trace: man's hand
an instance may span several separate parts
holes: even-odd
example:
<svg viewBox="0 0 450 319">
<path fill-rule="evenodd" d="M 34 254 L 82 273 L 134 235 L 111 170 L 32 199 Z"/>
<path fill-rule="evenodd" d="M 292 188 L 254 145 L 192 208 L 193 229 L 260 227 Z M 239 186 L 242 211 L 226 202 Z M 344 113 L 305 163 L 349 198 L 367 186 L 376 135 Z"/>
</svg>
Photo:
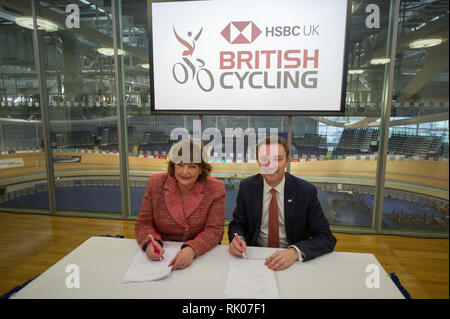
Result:
<svg viewBox="0 0 450 319">
<path fill-rule="evenodd" d="M 229 253 L 235 256 L 239 257 L 243 257 L 243 255 L 245 252 L 247 247 L 245 241 L 241 239 L 240 240 L 241 245 L 242 243 L 242 247 L 238 244 L 235 238 L 234 237 L 229 246 Z"/>
<path fill-rule="evenodd" d="M 195 254 L 193 248 L 190 246 L 186 246 L 178 252 L 176 256 L 172 259 L 168 266 L 172 266 L 172 270 L 183 269 L 191 265 Z"/>
<path fill-rule="evenodd" d="M 150 241 L 148 244 L 145 252 L 149 259 L 156 261 L 158 261 L 162 259 L 163 258 L 164 250 L 161 246 L 158 241 L 155 240 L 155 244 L 158 249 L 159 253 L 160 254 L 157 254 L 154 248 L 152 243 Z"/>
<path fill-rule="evenodd" d="M 282 270 L 289 267 L 291 265 L 299 258 L 298 254 L 296 249 L 292 248 L 287 248 L 289 249 L 281 250 L 277 251 L 268 258 L 266 259 L 265 264 L 269 269 L 274 270 Z"/>
</svg>

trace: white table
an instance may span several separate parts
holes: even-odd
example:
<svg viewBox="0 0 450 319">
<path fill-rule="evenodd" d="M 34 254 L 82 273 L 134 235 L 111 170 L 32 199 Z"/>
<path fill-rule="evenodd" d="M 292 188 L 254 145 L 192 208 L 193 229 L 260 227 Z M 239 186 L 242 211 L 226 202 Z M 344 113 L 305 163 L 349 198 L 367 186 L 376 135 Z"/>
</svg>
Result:
<svg viewBox="0 0 450 319">
<path fill-rule="evenodd" d="M 166 278 L 158 281 L 135 283 L 122 283 L 123 277 L 138 248 L 136 240 L 104 237 L 92 237 L 35 279 L 11 298 L 121 298 L 184 299 L 224 299 L 224 290 L 228 272 L 228 263 L 231 258 L 235 258 L 228 253 L 228 246 L 219 246 L 196 259 L 190 267 L 180 271 L 174 271 Z M 374 298 L 393 299 L 403 299 L 404 297 L 376 259 L 372 254 L 338 252 L 334 252 L 306 262 L 297 262 L 287 269 L 276 272 L 276 277 L 280 298 L 292 299 L 341 298 L 370 299 Z M 66 279 L 70 274 L 65 271 L 68 264 L 77 264 L 80 270 L 80 288 L 66 288 Z M 366 288 L 366 267 L 371 264 L 379 266 L 379 288 Z M 248 247 L 247 258 L 254 259 L 267 257 L 277 249 L 267 248 Z M 166 247 L 179 243 L 165 242 Z"/>
</svg>

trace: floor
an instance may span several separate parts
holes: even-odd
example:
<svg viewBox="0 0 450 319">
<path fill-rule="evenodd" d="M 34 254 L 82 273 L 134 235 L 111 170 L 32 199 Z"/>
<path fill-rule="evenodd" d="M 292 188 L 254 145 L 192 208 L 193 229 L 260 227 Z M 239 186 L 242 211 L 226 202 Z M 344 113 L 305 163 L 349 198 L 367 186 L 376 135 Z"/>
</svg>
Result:
<svg viewBox="0 0 450 319">
<path fill-rule="evenodd" d="M 126 238 L 134 238 L 134 221 L 65 217 L 29 214 L 0 213 L 0 295 L 38 275 L 54 264 L 90 237 L 96 235 L 120 235 Z M 382 235 L 358 235 L 333 233 L 338 240 L 335 250 L 345 252 L 373 253 L 387 273 L 395 272 L 402 284 L 408 291 L 412 298 L 439 299 L 449 299 L 449 239 L 441 239 L 417 238 Z M 229 244 L 225 234 L 222 244 Z"/>
</svg>

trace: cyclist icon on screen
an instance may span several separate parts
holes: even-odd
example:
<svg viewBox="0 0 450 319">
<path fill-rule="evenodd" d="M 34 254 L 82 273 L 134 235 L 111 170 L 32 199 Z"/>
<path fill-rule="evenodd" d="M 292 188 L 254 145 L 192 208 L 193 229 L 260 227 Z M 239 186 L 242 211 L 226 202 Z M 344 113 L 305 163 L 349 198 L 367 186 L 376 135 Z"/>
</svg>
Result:
<svg viewBox="0 0 450 319">
<path fill-rule="evenodd" d="M 172 69 L 172 73 L 175 80 L 180 84 L 186 83 L 189 78 L 189 74 L 188 67 L 192 73 L 192 81 L 195 77 L 199 87 L 204 91 L 209 92 L 214 88 L 214 81 L 213 77 L 211 73 L 208 69 L 204 68 L 205 63 L 202 59 L 196 58 L 195 60 L 199 63 L 198 70 L 194 64 L 187 56 L 191 57 L 194 52 L 196 45 L 195 45 L 201 34 L 204 28 L 201 28 L 200 30 L 190 43 L 179 36 L 176 31 L 174 26 L 173 29 L 176 39 L 187 49 L 182 52 L 182 59 L 185 63 L 179 62 L 174 64 Z M 192 33 L 190 30 L 187 35 L 192 38 Z"/>
</svg>

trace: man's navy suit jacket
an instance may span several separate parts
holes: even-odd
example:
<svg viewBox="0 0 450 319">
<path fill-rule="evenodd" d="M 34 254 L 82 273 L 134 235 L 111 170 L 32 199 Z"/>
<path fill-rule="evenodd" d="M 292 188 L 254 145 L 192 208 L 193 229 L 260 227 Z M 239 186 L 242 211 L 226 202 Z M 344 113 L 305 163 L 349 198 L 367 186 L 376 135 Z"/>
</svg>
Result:
<svg viewBox="0 0 450 319">
<path fill-rule="evenodd" d="M 330 231 L 328 222 L 324 215 L 319 201 L 318 200 L 316 187 L 310 183 L 305 181 L 286 172 L 285 177 L 284 202 L 284 212 L 286 233 L 288 244 L 297 246 L 304 255 L 304 262 L 316 257 L 333 251 L 337 241 Z M 248 246 L 256 246 L 261 225 L 264 182 L 262 175 L 258 174 L 242 180 L 238 191 L 236 207 L 233 213 L 233 219 L 229 225 L 228 237 L 231 243 L 235 233 L 243 237 Z"/>
</svg>

